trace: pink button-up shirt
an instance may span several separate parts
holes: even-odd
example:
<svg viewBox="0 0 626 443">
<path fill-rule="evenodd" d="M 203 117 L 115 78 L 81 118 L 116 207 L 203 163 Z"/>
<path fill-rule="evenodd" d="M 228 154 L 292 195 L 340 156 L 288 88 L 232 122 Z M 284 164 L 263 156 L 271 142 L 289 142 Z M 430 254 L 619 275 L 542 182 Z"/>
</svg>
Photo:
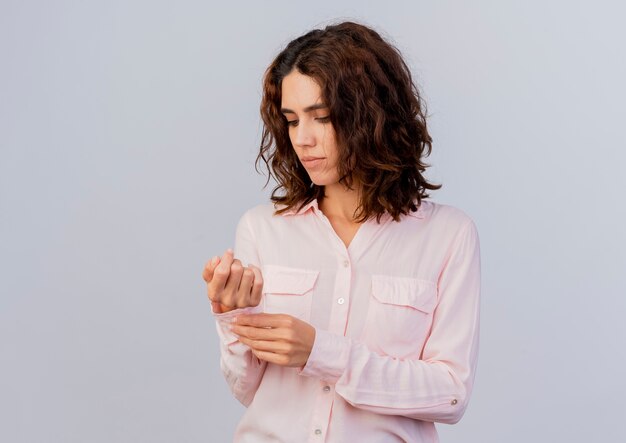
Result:
<svg viewBox="0 0 626 443">
<path fill-rule="evenodd" d="M 452 206 L 423 200 L 419 210 L 394 222 L 387 213 L 378 225 L 375 218 L 362 224 L 347 249 L 314 200 L 300 210 L 274 216 L 272 203 L 259 205 L 247 211 L 238 222 L 234 252 L 244 265 L 253 264 L 261 268 L 264 279 L 263 296 L 259 306 L 215 315 L 221 350 L 221 369 L 234 395 L 247 409 L 235 432 L 235 441 L 256 443 L 347 442 L 438 442 L 434 422 L 455 423 L 462 417 L 470 398 L 476 369 L 479 335 L 480 261 L 479 238 L 475 224 L 467 214 Z M 231 318 L 241 312 L 287 313 L 310 323 L 316 331 L 312 352 L 303 368 L 285 367 L 259 360 L 227 327 Z"/>
</svg>

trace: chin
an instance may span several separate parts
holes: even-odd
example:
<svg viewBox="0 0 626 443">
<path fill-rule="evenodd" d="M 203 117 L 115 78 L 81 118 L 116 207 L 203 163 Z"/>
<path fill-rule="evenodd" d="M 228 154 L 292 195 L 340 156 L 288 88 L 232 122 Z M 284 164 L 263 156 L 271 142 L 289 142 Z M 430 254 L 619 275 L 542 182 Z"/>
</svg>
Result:
<svg viewBox="0 0 626 443">
<path fill-rule="evenodd" d="M 330 183 L 330 181 L 322 179 L 318 179 L 310 177 L 313 185 L 320 187 L 322 186 L 326 186 L 333 183 Z"/>
<path fill-rule="evenodd" d="M 313 175 L 309 174 L 309 177 L 313 184 L 320 187 L 323 186 L 328 186 L 333 185 L 338 183 L 338 178 L 336 177 L 329 177 L 326 175 Z"/>
</svg>

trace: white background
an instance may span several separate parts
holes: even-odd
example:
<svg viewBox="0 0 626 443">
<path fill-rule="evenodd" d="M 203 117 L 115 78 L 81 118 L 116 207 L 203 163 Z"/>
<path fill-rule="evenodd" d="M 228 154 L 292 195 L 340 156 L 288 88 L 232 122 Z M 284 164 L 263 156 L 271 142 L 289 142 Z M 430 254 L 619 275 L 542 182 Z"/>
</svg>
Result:
<svg viewBox="0 0 626 443">
<path fill-rule="evenodd" d="M 244 409 L 232 397 L 220 372 L 216 333 L 200 272 L 207 259 L 233 246 L 235 223 L 248 207 L 268 201 L 273 182 L 264 189 L 265 177 L 253 171 L 261 130 L 259 111 L 262 72 L 288 40 L 336 20 L 353 19 L 375 27 L 402 50 L 427 101 L 434 146 L 427 178 L 444 185 L 431 199 L 466 210 L 480 230 L 483 272 L 481 351 L 474 394 L 463 420 L 454 426 L 439 425 L 442 443 L 619 442 L 626 410 L 625 356 L 626 270 L 624 135 L 626 8 L 619 1 L 442 1 L 381 2 L 281 1 L 212 3 L 207 1 L 48 1 L 0 0 L 0 442 L 228 442 Z"/>
</svg>

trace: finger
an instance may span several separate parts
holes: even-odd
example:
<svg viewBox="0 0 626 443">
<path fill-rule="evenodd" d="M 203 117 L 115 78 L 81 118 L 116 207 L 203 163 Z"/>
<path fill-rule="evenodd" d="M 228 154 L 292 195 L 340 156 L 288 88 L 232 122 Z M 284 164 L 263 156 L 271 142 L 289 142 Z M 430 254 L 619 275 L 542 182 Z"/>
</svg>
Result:
<svg viewBox="0 0 626 443">
<path fill-rule="evenodd" d="M 242 275 L 237 294 L 238 303 L 247 306 L 256 306 L 256 304 L 251 304 L 252 301 L 250 296 L 252 287 L 254 281 L 255 275 L 253 270 L 249 268 L 244 268 L 242 274 Z"/>
<path fill-rule="evenodd" d="M 292 346 L 287 343 L 279 341 L 254 340 L 239 336 L 239 341 L 245 344 L 251 348 L 257 351 L 261 351 L 270 352 L 276 354 L 287 354 L 292 350 Z"/>
<path fill-rule="evenodd" d="M 278 328 L 260 327 L 247 326 L 231 323 L 230 326 L 231 331 L 237 335 L 252 340 L 265 340 L 272 341 L 281 340 L 286 341 L 289 337 L 289 335 L 285 333 L 285 329 Z"/>
<path fill-rule="evenodd" d="M 226 270 L 230 267 L 234 258 L 234 252 L 232 248 L 228 248 L 221 257 L 221 259 L 219 265 L 215 268 L 217 269 L 221 267 L 221 269 Z"/>
<path fill-rule="evenodd" d="M 250 294 L 250 305 L 257 306 L 260 302 L 262 297 L 263 281 L 261 270 L 257 267 L 255 265 L 249 264 L 249 268 L 253 270 L 254 276 L 252 287 Z"/>
<path fill-rule="evenodd" d="M 296 323 L 297 319 L 287 314 L 277 314 L 260 313 L 256 314 L 244 314 L 237 316 L 234 320 L 235 324 L 258 327 L 266 327 L 277 328 L 281 327 L 290 328 Z"/>
<path fill-rule="evenodd" d="M 202 275 L 203 279 L 208 283 L 212 280 L 215 267 L 221 260 L 222 259 L 218 256 L 214 256 L 212 259 L 207 262 L 203 270 Z"/>
<path fill-rule="evenodd" d="M 239 259 L 233 259 L 230 264 L 229 275 L 223 291 L 223 303 L 229 306 L 237 308 L 246 306 L 239 297 L 238 292 L 239 285 L 244 271 L 244 267 Z"/>
<path fill-rule="evenodd" d="M 230 274 L 230 268 L 233 258 L 233 253 L 232 249 L 228 249 L 221 258 L 218 264 L 214 267 L 212 278 L 208 286 L 209 297 L 214 301 L 218 301 L 226 304 L 228 303 L 222 301 L 224 289 Z M 210 297 L 212 293 L 214 297 Z"/>
</svg>

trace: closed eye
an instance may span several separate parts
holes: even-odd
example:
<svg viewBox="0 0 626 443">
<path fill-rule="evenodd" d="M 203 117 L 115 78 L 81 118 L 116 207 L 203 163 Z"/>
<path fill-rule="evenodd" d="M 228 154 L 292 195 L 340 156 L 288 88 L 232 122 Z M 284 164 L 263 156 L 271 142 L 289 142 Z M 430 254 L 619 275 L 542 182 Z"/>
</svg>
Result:
<svg viewBox="0 0 626 443">
<path fill-rule="evenodd" d="M 330 122 L 330 117 L 328 116 L 324 116 L 322 117 L 318 117 L 314 119 L 322 123 L 325 123 Z M 298 120 L 290 120 L 292 121 L 287 121 L 287 125 L 290 126 L 297 126 L 298 122 Z"/>
</svg>

